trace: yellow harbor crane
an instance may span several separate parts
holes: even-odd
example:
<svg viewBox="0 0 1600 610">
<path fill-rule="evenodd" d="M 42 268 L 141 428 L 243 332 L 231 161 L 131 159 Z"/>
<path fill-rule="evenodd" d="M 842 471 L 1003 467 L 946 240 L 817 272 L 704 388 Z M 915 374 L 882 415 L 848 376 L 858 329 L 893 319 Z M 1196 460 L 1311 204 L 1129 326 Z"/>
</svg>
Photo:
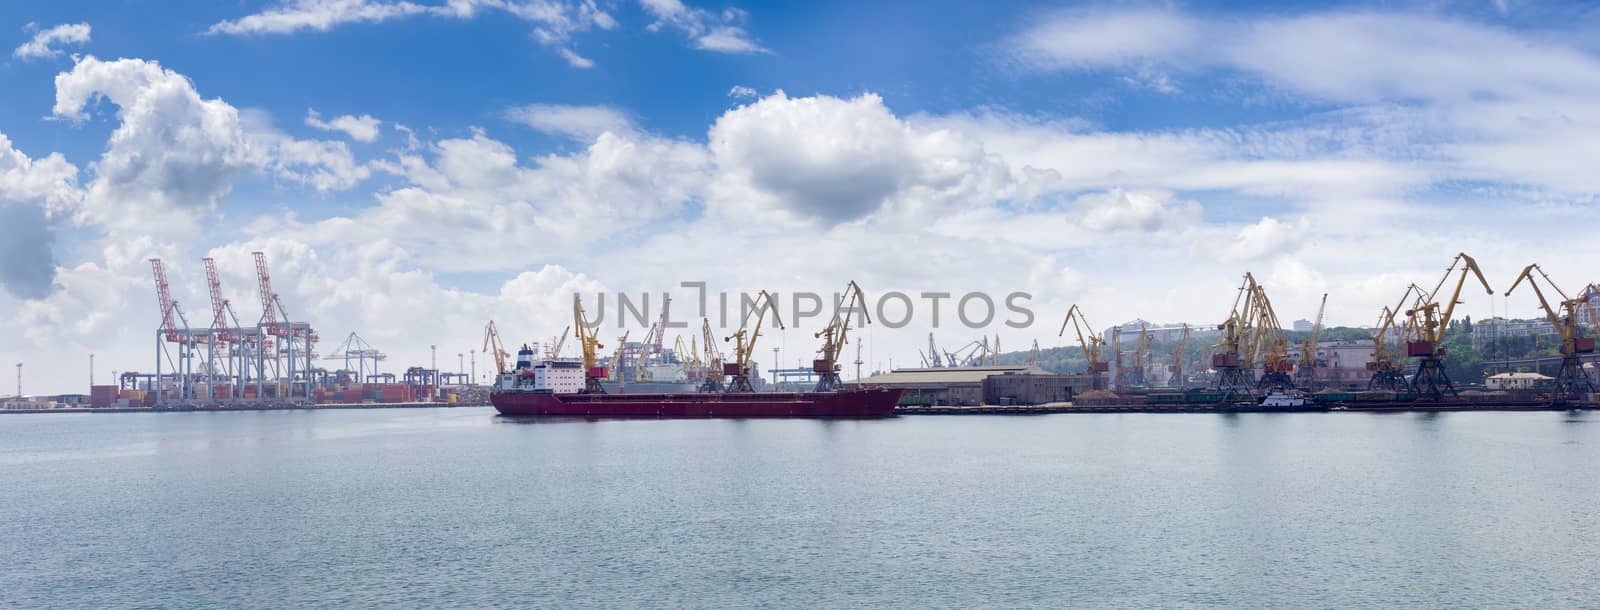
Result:
<svg viewBox="0 0 1600 610">
<path fill-rule="evenodd" d="M 626 374 L 622 367 L 623 356 L 626 349 L 629 332 L 625 332 L 619 339 L 616 349 L 610 362 L 609 370 L 617 384 L 619 392 L 625 388 L 626 378 Z"/>
<path fill-rule="evenodd" d="M 1217 326 L 1219 338 L 1212 355 L 1212 368 L 1217 371 L 1217 389 L 1227 392 L 1248 391 L 1253 384 L 1254 351 L 1251 341 L 1256 314 L 1253 308 L 1257 286 L 1253 275 L 1247 272 L 1237 293 L 1235 301 L 1227 319 Z"/>
<path fill-rule="evenodd" d="M 1254 350 L 1259 356 L 1263 374 L 1257 385 L 1262 389 L 1285 389 L 1295 387 L 1291 375 L 1295 365 L 1288 352 L 1288 343 L 1264 287 L 1257 285 L 1255 310 L 1257 317 L 1255 325 Z"/>
<path fill-rule="evenodd" d="M 699 391 L 709 393 L 720 392 L 724 391 L 725 368 L 722 354 L 718 348 L 708 318 L 704 318 L 702 330 L 702 347 L 704 352 L 703 361 L 704 378 Z"/>
<path fill-rule="evenodd" d="M 692 334 L 686 344 L 683 335 L 678 335 L 675 339 L 672 351 L 681 364 L 686 379 L 694 380 L 700 378 L 700 366 L 698 350 L 694 343 L 695 338 Z"/>
<path fill-rule="evenodd" d="M 811 369 L 819 377 L 813 391 L 822 392 L 838 390 L 842 384 L 839 374 L 838 358 L 842 349 L 848 343 L 851 315 L 859 310 L 864 324 L 870 324 L 871 320 L 866 311 L 866 300 L 859 286 L 853 280 L 848 282 L 844 293 L 837 301 L 832 320 L 820 331 L 813 336 L 824 340 Z"/>
<path fill-rule="evenodd" d="M 504 349 L 494 321 L 490 319 L 485 327 L 482 352 L 492 352 L 498 375 L 504 375 L 508 373 L 507 360 L 511 355 Z"/>
<path fill-rule="evenodd" d="M 1147 324 L 1141 322 L 1138 336 L 1135 341 L 1135 346 L 1132 359 L 1132 363 L 1125 375 L 1125 387 L 1139 387 L 1148 385 L 1147 366 L 1152 350 L 1152 337 L 1148 330 Z M 1119 368 L 1121 363 L 1119 357 Z"/>
<path fill-rule="evenodd" d="M 1409 384 L 1412 391 L 1433 397 L 1449 394 L 1453 395 L 1456 391 L 1443 366 L 1442 359 L 1446 354 L 1441 342 L 1452 318 L 1456 305 L 1460 304 L 1461 291 L 1470 273 L 1476 277 L 1489 295 L 1494 294 L 1476 261 L 1465 253 L 1459 253 L 1424 303 L 1419 307 L 1407 311 L 1406 316 L 1411 319 L 1413 340 L 1406 343 L 1406 356 L 1418 358 L 1418 367 Z M 1459 268 L 1459 275 L 1448 299 L 1442 303 L 1438 300 L 1450 278 Z"/>
<path fill-rule="evenodd" d="M 774 321 L 779 329 L 784 329 L 771 295 L 762 289 L 753 303 L 753 309 L 744 313 L 741 328 L 732 335 L 724 338 L 724 341 L 733 341 L 735 349 L 735 363 L 725 366 L 725 373 L 732 378 L 728 384 L 727 392 L 754 392 L 750 379 L 752 358 L 766 312 L 770 309 L 773 313 Z M 748 324 L 751 314 L 755 314 L 755 325 Z"/>
<path fill-rule="evenodd" d="M 1185 373 L 1185 363 L 1191 332 L 1190 326 L 1184 323 L 1181 329 L 1180 338 L 1172 352 L 1173 363 L 1169 368 L 1169 386 L 1175 388 L 1184 388 L 1186 384 Z"/>
<path fill-rule="evenodd" d="M 1317 382 L 1315 371 L 1318 365 L 1317 352 L 1323 328 L 1325 309 L 1328 293 L 1323 293 L 1311 334 L 1300 344 L 1300 356 L 1294 372 L 1294 385 L 1302 389 L 1313 389 Z"/>
<path fill-rule="evenodd" d="M 1096 376 L 1109 371 L 1109 365 L 1102 359 L 1102 352 L 1105 345 L 1104 339 L 1095 333 L 1092 326 L 1088 323 L 1078 305 L 1074 304 L 1069 307 L 1058 335 L 1062 337 L 1069 324 L 1073 327 L 1087 363 L 1086 372 L 1092 375 Z"/>
<path fill-rule="evenodd" d="M 1403 373 L 1404 363 L 1404 352 L 1390 346 L 1390 332 L 1394 329 L 1395 317 L 1402 311 L 1419 307 L 1427 301 L 1427 291 L 1414 283 L 1408 287 L 1394 307 L 1385 307 L 1380 313 L 1378 320 L 1370 337 L 1373 343 L 1372 359 L 1366 367 L 1372 372 L 1368 386 L 1369 390 L 1401 391 L 1408 389 L 1409 384 Z M 1398 341 L 1402 342 L 1407 339 L 1410 333 L 1408 317 L 1406 327 L 1401 329 Z"/>
<path fill-rule="evenodd" d="M 1294 364 L 1288 355 L 1288 344 L 1265 289 L 1247 271 L 1238 290 L 1234 304 L 1227 319 L 1217 326 L 1220 337 L 1212 355 L 1212 367 L 1218 372 L 1216 388 L 1226 394 L 1224 401 L 1239 392 L 1252 395 L 1256 389 L 1265 390 L 1292 388 L 1294 383 L 1289 374 L 1293 371 Z M 1261 370 L 1260 380 L 1255 379 L 1254 371 L 1259 366 Z"/>
<path fill-rule="evenodd" d="M 1582 336 L 1578 322 L 1579 307 L 1592 300 L 1587 289 L 1577 298 L 1568 297 L 1535 262 L 1525 267 L 1505 293 L 1507 297 L 1525 280 L 1533 290 L 1543 311 L 1556 330 L 1561 342 L 1560 350 L 1561 360 L 1560 369 L 1556 377 L 1556 391 L 1552 398 L 1556 404 L 1563 404 L 1572 399 L 1582 399 L 1583 394 L 1596 391 L 1594 384 L 1582 369 L 1580 354 L 1594 353 L 1596 349 L 1596 339 Z M 1551 307 L 1539 285 L 1539 278 L 1562 299 L 1555 309 Z M 1534 270 L 1539 272 L 1538 279 L 1533 275 Z"/>
<path fill-rule="evenodd" d="M 606 368 L 598 366 L 598 350 L 604 347 L 595 335 L 582 306 L 580 297 L 574 294 L 574 319 L 573 328 L 580 346 L 585 374 L 585 393 L 606 393 L 600 381 L 607 376 Z"/>
</svg>

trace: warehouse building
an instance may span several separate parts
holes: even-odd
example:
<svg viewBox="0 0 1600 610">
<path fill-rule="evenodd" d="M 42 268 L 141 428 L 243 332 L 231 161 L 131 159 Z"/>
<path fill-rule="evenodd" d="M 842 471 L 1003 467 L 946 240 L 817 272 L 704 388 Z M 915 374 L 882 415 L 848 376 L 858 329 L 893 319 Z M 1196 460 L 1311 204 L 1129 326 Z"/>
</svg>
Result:
<svg viewBox="0 0 1600 610">
<path fill-rule="evenodd" d="M 1014 366 L 989 366 L 897 369 L 888 373 L 870 376 L 862 384 L 904 389 L 900 404 L 904 406 L 1004 404 L 1038 404 L 1054 402 L 1070 402 L 1075 394 L 1104 388 L 1105 380 L 1084 374 L 1055 374 L 1033 366 L 1018 365 Z"/>
</svg>

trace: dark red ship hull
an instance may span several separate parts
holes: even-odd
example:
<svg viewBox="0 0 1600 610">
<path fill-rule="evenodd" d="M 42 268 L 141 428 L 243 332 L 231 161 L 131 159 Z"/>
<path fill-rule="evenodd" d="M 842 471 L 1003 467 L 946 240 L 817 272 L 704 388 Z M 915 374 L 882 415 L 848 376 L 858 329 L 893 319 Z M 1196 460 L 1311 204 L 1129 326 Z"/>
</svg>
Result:
<svg viewBox="0 0 1600 610">
<path fill-rule="evenodd" d="M 496 392 L 491 397 L 491 402 L 502 415 L 525 416 L 629 417 L 636 418 L 755 418 L 772 417 L 873 418 L 893 416 L 902 389 L 866 388 L 828 392 L 770 393 L 590 394 L 560 394 L 525 392 Z"/>
</svg>

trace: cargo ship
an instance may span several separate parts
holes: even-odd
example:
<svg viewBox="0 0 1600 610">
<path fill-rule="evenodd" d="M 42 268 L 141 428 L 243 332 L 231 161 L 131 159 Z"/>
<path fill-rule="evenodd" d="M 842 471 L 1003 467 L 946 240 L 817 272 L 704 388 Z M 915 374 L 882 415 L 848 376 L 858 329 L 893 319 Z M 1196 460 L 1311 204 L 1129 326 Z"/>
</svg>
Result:
<svg viewBox="0 0 1600 610">
<path fill-rule="evenodd" d="M 725 364 L 713 347 L 709 319 L 702 325 L 711 374 L 696 392 L 609 393 L 604 386 L 609 371 L 598 363 L 599 340 L 594 336 L 580 302 L 574 297 L 574 328 L 583 356 L 581 360 L 549 358 L 536 362 L 533 351 L 526 345 L 519 351 L 516 367 L 501 373 L 489 399 L 500 414 L 508 416 L 555 416 L 670 418 L 757 418 L 766 417 L 867 418 L 892 417 L 902 392 L 901 388 L 845 387 L 839 379 L 838 354 L 849 328 L 849 316 L 838 316 L 818 335 L 825 342 L 812 366 L 820 381 L 813 392 L 755 392 L 752 356 L 767 308 L 756 307 L 753 325 L 747 312 L 743 327 L 725 340 L 735 343 L 734 360 Z M 861 290 L 851 281 L 851 306 L 837 311 L 853 311 Z M 771 308 L 771 296 L 764 291 L 759 294 Z"/>
<path fill-rule="evenodd" d="M 642 393 L 611 393 L 596 389 L 606 374 L 602 371 L 585 369 L 581 361 L 564 359 L 536 360 L 531 349 L 525 346 L 518 354 L 516 369 L 500 377 L 489 399 L 502 415 L 515 416 L 646 417 L 671 418 L 746 418 L 769 417 L 871 418 L 892 416 L 903 390 L 882 388 L 855 388 L 816 392 L 697 391 Z"/>
<path fill-rule="evenodd" d="M 847 418 L 877 418 L 893 416 L 902 390 L 887 388 L 862 388 L 822 392 L 767 393 L 743 392 L 717 392 L 646 394 L 556 393 L 549 391 L 499 391 L 492 394 L 491 401 L 500 414 L 510 416 L 642 417 L 647 418 L 749 418 L 776 417 Z"/>
</svg>

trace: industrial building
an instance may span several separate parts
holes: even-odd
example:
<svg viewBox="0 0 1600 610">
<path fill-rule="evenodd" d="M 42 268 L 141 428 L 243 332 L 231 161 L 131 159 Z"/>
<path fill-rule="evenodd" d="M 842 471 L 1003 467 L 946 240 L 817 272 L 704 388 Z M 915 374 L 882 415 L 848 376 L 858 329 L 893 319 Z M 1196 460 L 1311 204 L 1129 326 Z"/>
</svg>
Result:
<svg viewBox="0 0 1600 610">
<path fill-rule="evenodd" d="M 871 376 L 861 381 L 862 385 L 898 388 L 903 390 L 901 406 L 1005 404 L 1036 404 L 1071 401 L 1074 395 L 1096 389 L 1105 389 L 1105 379 L 1101 376 L 1082 374 L 1053 374 L 1035 366 L 1016 365 L 1012 366 L 982 366 L 896 369 L 890 372 Z"/>
</svg>

